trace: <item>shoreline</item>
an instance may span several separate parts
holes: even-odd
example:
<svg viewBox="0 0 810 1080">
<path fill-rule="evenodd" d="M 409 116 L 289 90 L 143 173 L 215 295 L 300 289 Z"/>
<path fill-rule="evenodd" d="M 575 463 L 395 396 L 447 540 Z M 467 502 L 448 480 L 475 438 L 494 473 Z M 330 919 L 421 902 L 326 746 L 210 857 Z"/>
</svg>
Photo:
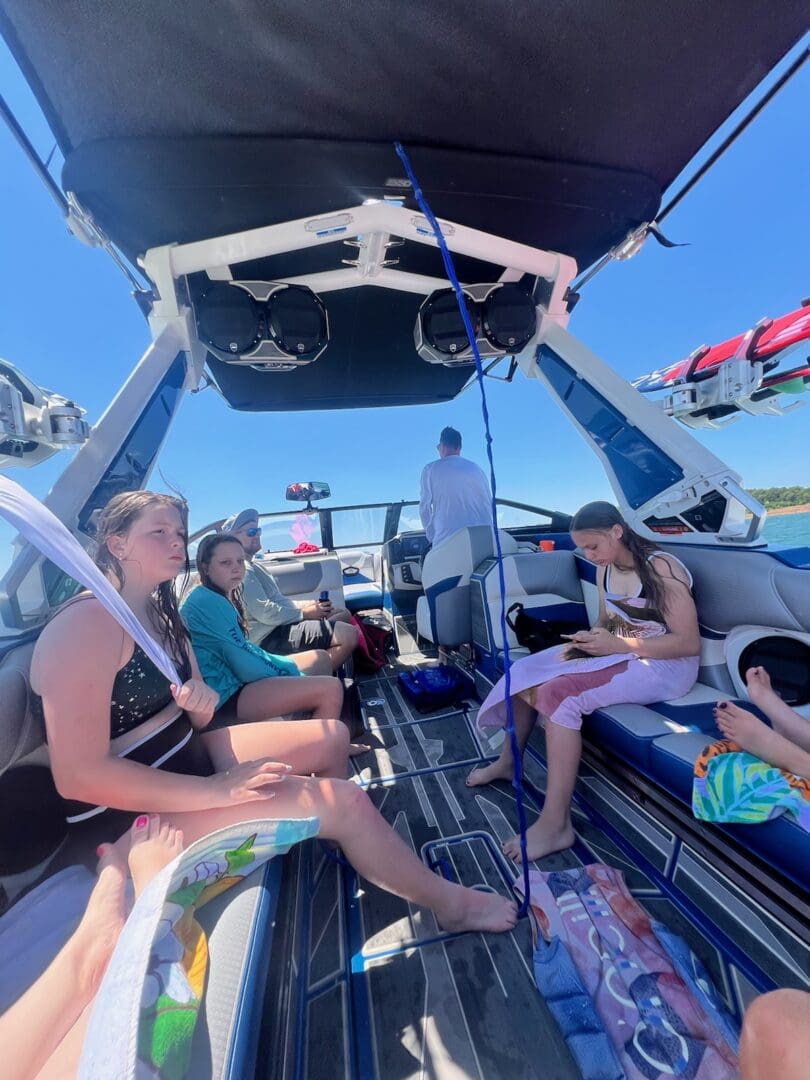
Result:
<svg viewBox="0 0 810 1080">
<path fill-rule="evenodd" d="M 810 503 L 803 504 L 787 507 L 776 508 L 767 510 L 767 516 L 769 517 L 790 515 L 802 513 L 810 513 Z M 746 511 L 746 519 L 751 517 L 750 512 Z"/>
<path fill-rule="evenodd" d="M 768 510 L 768 517 L 779 516 L 810 512 L 810 503 L 807 503 L 799 505 L 786 507 L 776 508 Z"/>
</svg>

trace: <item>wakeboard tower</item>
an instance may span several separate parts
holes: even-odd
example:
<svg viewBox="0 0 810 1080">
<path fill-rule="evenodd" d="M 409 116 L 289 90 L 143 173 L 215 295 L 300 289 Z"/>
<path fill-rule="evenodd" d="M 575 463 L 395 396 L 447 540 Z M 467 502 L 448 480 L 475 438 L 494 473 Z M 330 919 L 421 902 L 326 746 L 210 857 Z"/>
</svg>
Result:
<svg viewBox="0 0 810 1080">
<path fill-rule="evenodd" d="M 63 6 L 50 0 L 1 0 L 0 24 L 57 137 L 64 158 L 62 207 L 74 234 L 118 258 L 150 323 L 152 344 L 49 496 L 48 505 L 73 530 L 90 534 L 94 512 L 118 491 L 145 486 L 183 396 L 211 380 L 234 409 L 262 411 L 371 407 L 449 401 L 469 383 L 471 370 L 433 238 L 392 149 L 402 139 L 456 262 L 482 355 L 544 384 L 603 463 L 625 515 L 637 529 L 674 544 L 694 566 L 703 610 L 703 682 L 673 707 L 615 709 L 591 718 L 595 736 L 580 790 L 588 812 L 571 865 L 623 859 L 635 887 L 666 921 L 689 919 L 737 1016 L 757 991 L 776 985 L 801 985 L 807 971 L 806 868 L 802 844 L 784 818 L 743 834 L 697 828 L 685 802 L 712 703 L 740 690 L 742 661 L 774 663 L 806 703 L 795 675 L 808 648 L 803 554 L 757 550 L 762 509 L 742 491 L 737 475 L 568 332 L 578 267 L 635 252 L 655 223 L 665 187 L 806 28 L 804 4 L 689 4 L 690 12 L 624 3 L 587 14 L 587 27 L 572 29 L 569 7 L 485 4 L 475 12 L 456 0 L 437 9 L 342 3 L 271 4 L 210 6 L 203 21 L 192 2 Z M 462 978 L 450 971 L 443 940 L 404 904 L 388 908 L 335 863 L 306 847 L 230 903 L 208 911 L 213 960 L 199 1075 L 250 1075 L 259 1052 L 269 1075 L 320 1077 L 343 1061 L 346 1075 L 408 1075 L 442 1061 L 475 1075 L 501 1075 L 548 1064 L 563 1077 L 580 1075 L 559 1054 L 559 1034 L 539 1017 L 536 990 L 525 968 L 529 936 L 495 966 L 505 1005 L 487 1000 L 487 1026 L 467 973 L 490 963 L 472 936 L 451 943 Z M 486 864 L 483 884 L 504 887 L 494 838 L 512 821 L 511 792 L 493 788 L 484 799 L 463 784 L 467 768 L 492 754 L 462 714 L 414 719 L 383 675 L 364 693 L 363 709 L 381 744 L 375 764 L 356 766 L 361 781 L 435 866 Z M 27 547 L 0 586 L 6 625 L 33 633 L 64 585 Z M 564 564 L 583 614 L 596 595 L 593 568 L 564 547 L 571 542 L 563 526 L 553 533 L 559 552 L 515 554 L 548 579 L 525 593 L 526 603 L 563 600 L 551 571 Z M 492 629 L 484 564 L 474 591 L 487 641 L 465 642 L 481 696 L 503 668 L 503 642 Z M 399 503 L 384 514 L 390 568 L 417 573 L 424 537 L 401 535 Z M 536 737 L 528 755 L 534 798 L 542 800 L 544 757 Z M 401 624 L 419 585 L 400 572 Z M 44 600 L 33 616 L 19 602 L 41 581 Z M 496 95 L 481 76 L 492 71 L 509 73 Z M 489 1033 L 510 1033 L 510 1064 Z M 214 980 L 248 957 L 230 987 Z M 216 1017 L 228 1015 L 239 1029 L 215 1030 Z M 5 675 L 15 660 L 12 646 L 1 656 Z M 265 1027 L 263 1001 L 279 1014 Z M 77 78 L 93 56 L 93 78 Z"/>
</svg>

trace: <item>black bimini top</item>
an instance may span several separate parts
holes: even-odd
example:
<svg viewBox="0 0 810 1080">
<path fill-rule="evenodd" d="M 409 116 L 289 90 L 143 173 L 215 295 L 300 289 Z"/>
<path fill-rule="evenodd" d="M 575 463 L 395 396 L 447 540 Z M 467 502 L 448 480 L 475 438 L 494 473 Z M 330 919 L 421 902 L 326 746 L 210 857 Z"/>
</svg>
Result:
<svg viewBox="0 0 810 1080">
<path fill-rule="evenodd" d="M 65 156 L 63 183 L 130 258 L 156 245 L 193 240 L 329 211 L 397 192 L 408 194 L 392 141 L 406 143 L 426 195 L 438 215 L 503 237 L 570 254 L 584 267 L 657 212 L 662 192 L 712 133 L 801 36 L 807 25 L 806 0 L 731 0 L 590 4 L 574 0 L 453 0 L 394 3 L 389 0 L 249 0 L 202 4 L 197 0 L 0 0 L 0 28 L 41 104 Z M 355 289 L 327 296 L 333 340 L 321 361 L 283 377 L 211 363 L 222 389 L 237 408 L 323 408 L 346 403 L 347 390 L 363 398 L 355 405 L 447 400 L 459 390 L 468 373 L 425 364 L 415 355 L 411 333 L 420 298 L 378 289 Z M 331 246 L 238 268 L 239 277 L 269 278 L 334 268 L 346 250 Z M 441 276 L 437 253 L 427 248 L 402 255 L 401 268 Z M 493 267 L 459 261 L 462 280 L 492 280 Z"/>
</svg>

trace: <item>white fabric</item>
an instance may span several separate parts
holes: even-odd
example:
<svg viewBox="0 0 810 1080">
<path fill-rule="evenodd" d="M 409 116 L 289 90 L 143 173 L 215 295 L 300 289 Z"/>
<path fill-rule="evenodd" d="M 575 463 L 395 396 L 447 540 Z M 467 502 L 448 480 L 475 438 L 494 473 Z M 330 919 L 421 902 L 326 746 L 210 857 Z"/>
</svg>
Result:
<svg viewBox="0 0 810 1080">
<path fill-rule="evenodd" d="M 452 455 L 432 462 L 425 466 L 421 474 L 420 516 L 428 541 L 436 548 L 461 528 L 482 525 L 492 525 L 491 493 L 488 480 L 478 465 L 458 455 Z"/>
<path fill-rule="evenodd" d="M 93 1004 L 78 1069 L 77 1080 L 156 1080 L 157 1075 L 138 1055 L 139 1020 L 147 975 L 152 971 L 160 980 L 167 979 L 166 990 L 171 997 L 181 993 L 186 979 L 175 970 L 182 951 L 176 952 L 177 939 L 173 930 L 184 907 L 175 894 L 189 885 L 205 881 L 212 885 L 228 878 L 247 876 L 276 855 L 286 853 L 292 845 L 315 836 L 320 828 L 319 818 L 249 820 L 224 827 L 196 840 L 155 876 L 138 899 L 121 932 Z M 250 838 L 252 858 L 231 868 L 232 853 Z"/>
<path fill-rule="evenodd" d="M 0 515 L 10 522 L 29 542 L 61 569 L 89 589 L 171 683 L 181 686 L 182 682 L 172 660 L 161 646 L 156 643 L 107 579 L 93 562 L 75 538 L 53 513 L 20 486 L 6 477 L 0 476 Z"/>
</svg>

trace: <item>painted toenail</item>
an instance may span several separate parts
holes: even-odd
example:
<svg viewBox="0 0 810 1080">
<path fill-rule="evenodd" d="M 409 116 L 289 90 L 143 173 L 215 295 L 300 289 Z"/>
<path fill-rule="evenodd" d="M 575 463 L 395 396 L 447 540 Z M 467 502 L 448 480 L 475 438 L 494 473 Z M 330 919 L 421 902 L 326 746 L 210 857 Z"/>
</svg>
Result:
<svg viewBox="0 0 810 1080">
<path fill-rule="evenodd" d="M 106 844 L 101 844 L 96 848 L 96 853 L 98 857 L 102 857 L 106 850 Z"/>
<path fill-rule="evenodd" d="M 719 709 L 723 709 L 723 710 L 728 708 L 728 702 L 720 702 L 718 706 Z"/>
<path fill-rule="evenodd" d="M 148 823 L 148 816 L 144 815 L 140 815 L 136 820 L 135 824 L 136 828 L 144 828 Z"/>
</svg>

